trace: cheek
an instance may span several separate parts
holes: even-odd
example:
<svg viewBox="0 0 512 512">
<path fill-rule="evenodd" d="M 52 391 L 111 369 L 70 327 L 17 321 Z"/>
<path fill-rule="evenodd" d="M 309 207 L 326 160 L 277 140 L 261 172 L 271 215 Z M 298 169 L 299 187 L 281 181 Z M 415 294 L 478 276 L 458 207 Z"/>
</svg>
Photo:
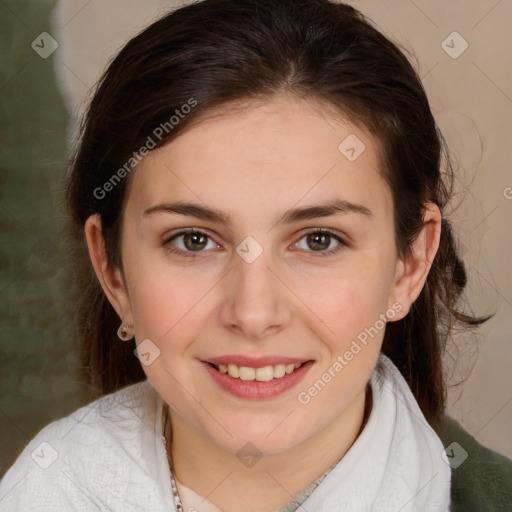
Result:
<svg viewBox="0 0 512 512">
<path fill-rule="evenodd" d="M 153 271 L 146 272 L 144 278 L 139 280 L 136 288 L 131 291 L 132 307 L 137 335 L 152 338 L 163 344 L 185 325 L 192 329 L 195 325 L 199 326 L 198 317 L 207 302 L 204 298 L 211 287 L 210 281 L 195 279 L 188 279 L 177 272 L 170 276 L 164 272 Z"/>
<path fill-rule="evenodd" d="M 294 288 L 312 312 L 311 321 L 321 327 L 332 348 L 341 349 L 348 343 L 366 329 L 372 327 L 386 311 L 392 283 L 392 273 L 390 264 L 385 264 L 377 257 L 370 258 L 366 257 L 355 264 L 331 271 L 329 275 L 317 276 L 313 280 L 306 279 L 301 282 L 297 281 Z"/>
<path fill-rule="evenodd" d="M 149 379 L 162 395 L 176 410 L 185 415 L 194 404 L 189 403 L 188 394 L 184 393 L 181 383 L 188 382 L 193 395 L 198 397 L 201 393 L 193 392 L 193 387 L 190 383 L 190 366 L 183 362 L 190 357 L 189 350 L 204 328 L 206 319 L 211 315 L 211 303 L 208 292 L 212 285 L 203 278 L 191 278 L 179 272 L 170 273 L 159 267 L 145 268 L 140 266 L 132 269 L 132 282 L 137 282 L 137 286 L 130 290 L 137 343 L 146 343 L 143 349 L 150 353 L 149 364 L 145 364 L 142 356 L 143 369 Z M 151 340 L 150 345 L 144 340 Z M 141 356 L 143 351 L 139 348 Z"/>
<path fill-rule="evenodd" d="M 355 275 L 347 276 L 323 293 L 311 293 L 311 308 L 321 320 L 312 318 L 310 326 L 321 340 L 326 350 L 325 355 L 319 362 L 319 367 L 305 382 L 297 398 L 300 404 L 313 408 L 318 411 L 322 411 L 325 416 L 324 421 L 328 422 L 343 410 L 362 392 L 376 364 L 381 348 L 386 325 L 385 319 L 387 304 L 387 288 L 383 285 L 377 290 L 378 284 L 372 279 L 362 280 Z"/>
<path fill-rule="evenodd" d="M 327 302 L 323 311 L 323 320 L 329 327 L 329 333 L 323 337 L 323 341 L 329 352 L 328 359 L 322 362 L 323 370 L 331 369 L 338 373 L 342 365 L 344 377 L 348 378 L 351 386 L 368 376 L 366 370 L 373 367 L 382 343 L 386 322 L 382 319 L 385 314 L 385 301 L 377 299 L 374 294 L 367 293 L 359 288 L 350 288 L 347 282 L 347 288 L 339 293 L 326 298 Z M 343 385 L 344 379 L 337 379 L 339 385 Z M 337 368 L 332 367 L 336 361 Z"/>
</svg>

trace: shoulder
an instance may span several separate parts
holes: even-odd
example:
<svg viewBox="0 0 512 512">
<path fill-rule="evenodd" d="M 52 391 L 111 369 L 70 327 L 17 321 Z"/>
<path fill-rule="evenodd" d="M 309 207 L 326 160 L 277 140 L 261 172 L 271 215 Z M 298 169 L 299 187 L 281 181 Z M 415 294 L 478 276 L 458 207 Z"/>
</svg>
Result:
<svg viewBox="0 0 512 512">
<path fill-rule="evenodd" d="M 506 457 L 482 445 L 457 422 L 452 418 L 445 416 L 442 420 L 432 425 L 442 441 L 446 451 L 446 456 L 452 469 L 452 480 L 451 491 L 453 512 L 470 512 L 474 511 L 499 512 L 511 511 L 512 501 L 512 461 Z"/>
<path fill-rule="evenodd" d="M 46 426 L 27 445 L 0 483 L 0 508 L 5 511 L 24 510 L 54 510 L 64 508 L 75 510 L 139 510 L 127 507 L 126 498 L 131 495 L 134 503 L 148 491 L 147 486 L 155 485 L 154 473 L 161 471 L 155 431 L 160 398 L 147 380 L 102 397 L 69 415 Z"/>
</svg>

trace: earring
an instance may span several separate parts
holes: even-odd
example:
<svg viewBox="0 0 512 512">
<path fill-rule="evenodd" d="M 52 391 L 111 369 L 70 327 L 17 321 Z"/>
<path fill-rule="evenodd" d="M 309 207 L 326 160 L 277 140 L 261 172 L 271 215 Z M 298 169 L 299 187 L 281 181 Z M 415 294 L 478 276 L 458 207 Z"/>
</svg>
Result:
<svg viewBox="0 0 512 512">
<path fill-rule="evenodd" d="M 128 341 L 134 338 L 134 335 L 133 328 L 125 326 L 124 323 L 123 325 L 122 323 L 117 332 L 118 337 L 123 341 Z"/>
</svg>

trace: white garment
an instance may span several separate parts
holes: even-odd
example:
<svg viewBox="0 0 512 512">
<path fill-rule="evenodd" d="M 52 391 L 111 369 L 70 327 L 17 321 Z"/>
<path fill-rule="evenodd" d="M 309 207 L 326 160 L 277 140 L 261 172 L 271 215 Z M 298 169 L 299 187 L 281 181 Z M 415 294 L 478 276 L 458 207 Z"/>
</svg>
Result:
<svg viewBox="0 0 512 512">
<path fill-rule="evenodd" d="M 147 380 L 103 397 L 42 429 L 26 447 L 0 483 L 0 510 L 4 512 L 95 511 L 128 512 L 135 511 L 166 512 L 175 511 L 165 450 L 161 439 L 162 429 L 161 418 L 163 401 Z M 381 355 L 370 380 L 373 396 L 373 408 L 364 430 L 346 454 L 318 486 L 298 510 L 306 512 L 362 512 L 366 511 L 389 512 L 445 512 L 449 511 L 450 467 L 442 460 L 443 444 L 427 423 L 406 382 L 390 360 Z M 194 495 L 181 486 L 180 490 L 188 496 Z M 183 497 L 186 511 L 189 506 Z"/>
</svg>

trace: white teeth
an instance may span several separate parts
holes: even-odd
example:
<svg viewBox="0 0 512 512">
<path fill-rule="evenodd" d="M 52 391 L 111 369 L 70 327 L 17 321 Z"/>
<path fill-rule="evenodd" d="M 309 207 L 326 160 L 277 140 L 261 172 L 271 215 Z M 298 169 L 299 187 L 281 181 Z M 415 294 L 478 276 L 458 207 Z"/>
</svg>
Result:
<svg viewBox="0 0 512 512">
<path fill-rule="evenodd" d="M 278 365 L 274 365 L 273 371 L 274 370 L 273 374 L 274 378 L 280 378 L 284 376 L 286 374 L 285 369 L 285 365 L 283 364 L 276 364 Z"/>
<path fill-rule="evenodd" d="M 240 367 L 239 370 L 239 378 L 242 380 L 253 380 L 255 379 L 256 371 L 254 368 L 246 367 Z"/>
<path fill-rule="evenodd" d="M 285 366 L 285 370 L 286 374 L 289 374 L 293 372 L 295 368 L 295 366 L 294 364 L 290 364 Z"/>
<path fill-rule="evenodd" d="M 273 366 L 265 366 L 267 367 L 257 368 L 255 372 L 255 379 L 258 381 L 269 381 L 273 379 L 274 375 Z"/>
<path fill-rule="evenodd" d="M 300 367 L 300 363 L 286 365 L 282 364 L 270 365 L 259 368 L 246 367 L 233 364 L 224 365 L 223 363 L 216 366 L 220 372 L 228 375 L 233 378 L 238 378 L 245 381 L 252 381 L 254 380 L 263 382 L 281 378 L 288 374 L 292 373 L 296 369 Z"/>
<path fill-rule="evenodd" d="M 227 367 L 228 372 L 229 376 L 233 377 L 234 378 L 239 378 L 239 367 L 233 364 L 228 364 Z"/>
</svg>

